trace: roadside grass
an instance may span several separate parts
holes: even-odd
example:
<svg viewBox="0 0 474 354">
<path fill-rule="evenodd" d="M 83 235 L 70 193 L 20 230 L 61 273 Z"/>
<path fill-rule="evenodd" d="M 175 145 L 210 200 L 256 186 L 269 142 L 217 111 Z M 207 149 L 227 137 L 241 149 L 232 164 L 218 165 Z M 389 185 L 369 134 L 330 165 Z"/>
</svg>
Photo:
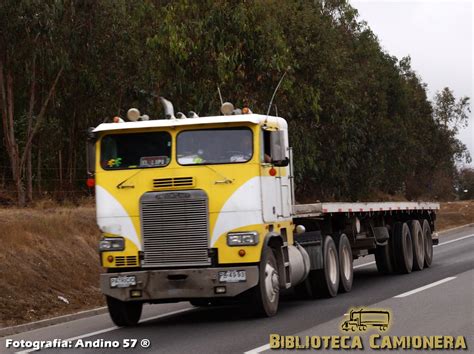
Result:
<svg viewBox="0 0 474 354">
<path fill-rule="evenodd" d="M 441 208 L 437 215 L 436 226 L 438 231 L 440 231 L 448 229 L 467 224 L 474 223 L 474 200 L 470 200 L 468 201 L 463 201 L 449 202 L 441 203 Z"/>
<path fill-rule="evenodd" d="M 97 249 L 100 233 L 96 225 L 94 207 L 90 202 L 80 206 L 60 206 L 48 200 L 37 203 L 33 208 L 26 209 L 6 208 L 0 210 L 0 327 L 10 326 L 90 309 L 104 305 L 104 299 L 99 290 L 99 275 L 101 271 Z M 474 201 L 442 203 L 437 222 L 438 231 L 474 222 Z M 58 296 L 64 297 L 70 304 L 63 302 Z"/>
<path fill-rule="evenodd" d="M 103 300 L 98 287 L 98 275 L 100 271 L 97 249 L 99 234 L 95 220 L 95 210 L 91 207 L 80 207 L 74 208 L 54 207 L 56 208 L 12 209 L 0 209 L 0 326 L 9 326 L 78 311 L 103 305 Z M 70 304 L 65 303 L 58 296 L 64 297 Z"/>
</svg>

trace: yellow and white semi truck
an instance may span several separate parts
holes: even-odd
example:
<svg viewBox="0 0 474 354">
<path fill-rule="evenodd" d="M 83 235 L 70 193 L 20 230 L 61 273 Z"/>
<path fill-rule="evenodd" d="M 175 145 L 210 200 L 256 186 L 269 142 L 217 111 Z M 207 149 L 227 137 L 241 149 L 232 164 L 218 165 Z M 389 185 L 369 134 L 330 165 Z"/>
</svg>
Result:
<svg viewBox="0 0 474 354">
<path fill-rule="evenodd" d="M 283 118 L 233 110 L 228 105 L 222 110 L 227 114 L 219 116 L 186 118 L 176 119 L 172 108 L 168 107 L 166 119 L 140 121 L 138 110 L 130 110 L 129 123 L 117 118 L 114 123 L 104 123 L 89 131 L 89 173 L 96 191 L 97 222 L 102 234 L 99 247 L 101 264 L 105 270 L 100 279 L 101 290 L 105 295 L 112 320 L 119 326 L 135 325 L 139 320 L 144 303 L 189 301 L 198 306 L 220 303 L 226 300 L 240 301 L 252 307 L 259 315 L 270 316 L 277 314 L 280 290 L 294 287 L 298 293 L 309 297 L 330 296 L 351 290 L 353 277 L 353 259 L 374 253 L 379 271 L 405 273 L 431 266 L 433 254 L 433 243 L 437 242 L 434 226 L 438 204 L 408 202 L 295 204 L 292 151 L 289 145 L 287 122 Z"/>
</svg>

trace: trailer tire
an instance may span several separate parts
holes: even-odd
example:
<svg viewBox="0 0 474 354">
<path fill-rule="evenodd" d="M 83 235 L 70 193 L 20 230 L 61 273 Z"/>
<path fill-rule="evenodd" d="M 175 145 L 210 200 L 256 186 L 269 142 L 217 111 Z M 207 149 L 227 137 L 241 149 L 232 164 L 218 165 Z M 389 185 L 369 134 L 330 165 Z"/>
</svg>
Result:
<svg viewBox="0 0 474 354">
<path fill-rule="evenodd" d="M 335 297 L 338 291 L 340 279 L 339 265 L 337 248 L 333 239 L 331 236 L 325 236 L 323 243 L 323 269 L 314 270 L 309 273 L 308 277 L 313 295 L 321 297 Z"/>
<path fill-rule="evenodd" d="M 256 315 L 260 317 L 270 317 L 275 315 L 278 311 L 279 299 L 279 281 L 278 266 L 275 255 L 271 248 L 266 247 L 262 253 L 262 257 L 259 268 L 259 283 L 254 289 L 253 304 L 253 308 Z"/>
<path fill-rule="evenodd" d="M 139 321 L 141 316 L 143 304 L 142 302 L 132 301 L 122 301 L 112 297 L 106 295 L 106 300 L 109 313 L 111 318 L 115 325 L 120 327 L 135 326 Z"/>
<path fill-rule="evenodd" d="M 345 234 L 341 234 L 337 239 L 337 243 L 340 273 L 339 292 L 350 292 L 352 288 L 353 278 L 353 259 L 351 246 L 350 242 L 348 238 Z"/>
<path fill-rule="evenodd" d="M 408 223 L 409 226 L 413 244 L 413 270 L 422 270 L 424 266 L 424 235 L 422 231 L 422 228 L 418 220 L 413 220 Z"/>
<path fill-rule="evenodd" d="M 407 274 L 411 272 L 413 267 L 413 244 L 412 239 L 408 225 L 405 223 L 397 222 L 394 226 L 394 238 L 393 242 L 394 246 L 394 257 L 396 266 L 396 270 L 400 273 Z"/>
<path fill-rule="evenodd" d="M 424 245 L 424 265 L 427 269 L 431 266 L 433 258 L 433 242 L 432 238 L 431 229 L 428 221 L 425 219 L 423 222 L 422 229 Z"/>
</svg>

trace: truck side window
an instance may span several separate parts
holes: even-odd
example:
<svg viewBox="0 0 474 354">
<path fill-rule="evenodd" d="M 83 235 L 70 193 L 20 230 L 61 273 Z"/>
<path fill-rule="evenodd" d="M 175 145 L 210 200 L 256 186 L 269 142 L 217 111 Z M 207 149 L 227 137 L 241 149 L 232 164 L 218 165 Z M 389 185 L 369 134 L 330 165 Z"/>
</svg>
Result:
<svg viewBox="0 0 474 354">
<path fill-rule="evenodd" d="M 270 131 L 264 130 L 262 128 L 263 137 L 262 141 L 263 145 L 261 150 L 264 154 L 261 154 L 261 162 L 268 163 L 272 162 L 271 161 L 270 144 Z"/>
</svg>

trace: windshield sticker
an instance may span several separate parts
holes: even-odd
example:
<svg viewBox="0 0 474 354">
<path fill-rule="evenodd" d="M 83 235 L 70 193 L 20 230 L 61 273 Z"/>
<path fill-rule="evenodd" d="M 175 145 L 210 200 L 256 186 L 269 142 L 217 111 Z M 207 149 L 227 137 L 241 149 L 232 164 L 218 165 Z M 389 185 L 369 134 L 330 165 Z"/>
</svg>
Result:
<svg viewBox="0 0 474 354">
<path fill-rule="evenodd" d="M 107 166 L 110 167 L 120 167 L 122 163 L 122 158 L 118 157 L 118 158 L 108 160 L 107 162 Z"/>
<path fill-rule="evenodd" d="M 140 167 L 148 167 L 163 166 L 168 164 L 169 158 L 166 156 L 145 156 L 140 158 Z"/>
</svg>

